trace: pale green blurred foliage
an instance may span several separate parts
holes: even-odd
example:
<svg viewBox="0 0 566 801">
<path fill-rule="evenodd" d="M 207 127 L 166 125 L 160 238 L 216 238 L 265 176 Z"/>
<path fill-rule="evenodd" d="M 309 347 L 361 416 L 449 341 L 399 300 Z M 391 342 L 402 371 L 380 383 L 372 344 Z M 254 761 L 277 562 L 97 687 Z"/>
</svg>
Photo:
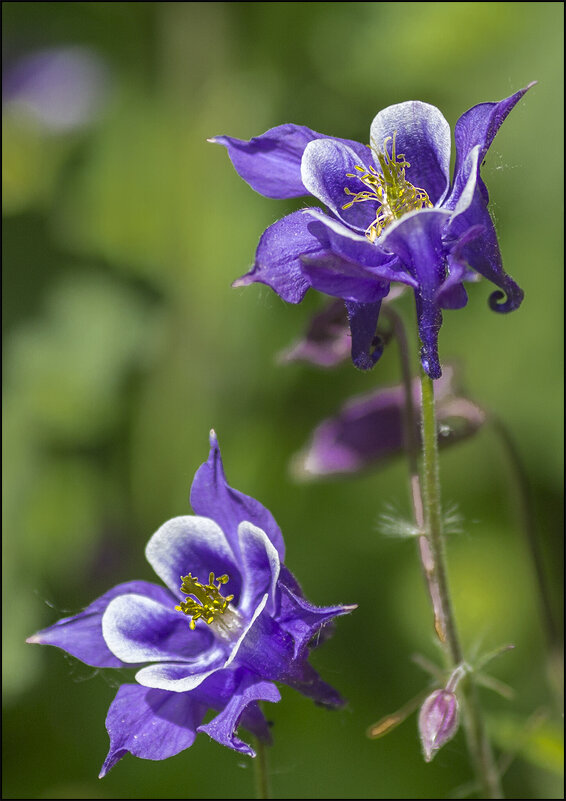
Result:
<svg viewBox="0 0 566 801">
<path fill-rule="evenodd" d="M 414 719 L 380 742 L 365 739 L 366 727 L 419 691 L 427 679 L 409 658 L 415 650 L 437 660 L 425 591 L 412 545 L 379 537 L 376 520 L 390 502 L 406 507 L 405 465 L 350 481 L 294 486 L 286 465 L 319 419 L 335 411 L 348 395 L 398 381 L 396 350 L 391 347 L 371 375 L 358 374 L 349 364 L 332 373 L 274 363 L 277 352 L 298 336 L 321 299 L 311 295 L 298 307 L 286 305 L 263 286 L 234 291 L 229 284 L 248 268 L 264 227 L 303 203 L 262 199 L 235 175 L 224 150 L 205 141 L 216 133 L 248 138 L 285 121 L 364 141 L 374 114 L 388 104 L 415 98 L 437 104 L 451 124 L 474 103 L 502 98 L 537 78 L 539 82 L 504 124 L 483 166 L 506 268 L 526 291 L 521 310 L 505 317 L 487 309 L 488 284 L 471 285 L 467 310 L 446 313 L 439 344 L 444 361 L 457 359 L 469 395 L 507 420 L 526 462 L 553 599 L 560 609 L 562 453 L 562 3 L 167 3 L 4 3 L 6 59 L 43 46 L 69 43 L 91 47 L 108 65 L 107 105 L 85 130 L 56 134 L 7 107 L 3 123 L 4 295 L 4 686 L 6 706 L 6 797 L 195 798 L 248 797 L 252 790 L 251 763 L 200 736 L 191 750 L 163 764 L 125 758 L 100 785 L 95 779 L 108 743 L 103 721 L 116 683 L 52 650 L 24 644 L 26 636 L 87 604 L 113 584 L 135 578 L 154 579 L 142 556 L 146 540 L 165 519 L 189 512 L 188 493 L 194 471 L 206 457 L 208 429 L 217 429 L 229 481 L 270 508 L 286 536 L 289 563 L 314 603 L 358 602 L 359 609 L 313 659 L 319 670 L 351 700 L 347 712 L 330 715 L 289 690 L 268 713 L 274 720 L 274 792 L 281 797 L 445 797 L 470 779 L 462 739 L 456 738 L 428 767 L 421 761 Z M 469 653 L 514 641 L 516 649 L 493 665 L 493 673 L 516 689 L 514 702 L 482 693 L 497 744 L 518 753 L 505 778 L 510 797 L 560 797 L 557 718 L 546 679 L 535 583 L 515 509 L 507 460 L 488 429 L 442 456 L 445 501 L 457 501 L 465 532 L 449 539 L 449 558 L 456 610 Z M 413 300 L 406 295 L 398 304 L 411 321 Z"/>
</svg>

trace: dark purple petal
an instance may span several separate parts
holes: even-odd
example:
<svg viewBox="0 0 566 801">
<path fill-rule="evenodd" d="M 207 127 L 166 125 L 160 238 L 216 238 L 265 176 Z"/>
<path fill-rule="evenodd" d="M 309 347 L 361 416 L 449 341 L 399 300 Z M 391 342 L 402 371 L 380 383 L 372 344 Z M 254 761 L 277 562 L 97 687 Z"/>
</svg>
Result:
<svg viewBox="0 0 566 801">
<path fill-rule="evenodd" d="M 271 198 L 283 198 L 298 197 L 308 194 L 301 178 L 301 161 L 304 150 L 308 143 L 314 140 L 329 138 L 306 127 L 292 124 L 286 124 L 272 128 L 263 134 L 248 141 L 225 136 L 215 136 L 208 141 L 226 146 L 231 160 L 238 174 L 257 192 Z M 358 160 L 367 161 L 369 157 L 369 148 L 358 143 L 348 140 L 339 140 L 353 148 L 357 155 Z"/>
<path fill-rule="evenodd" d="M 329 253 L 314 259 L 303 258 L 303 270 L 313 288 L 318 291 L 328 295 L 359 303 L 372 304 L 381 301 L 389 289 L 389 282 L 384 281 L 377 278 L 364 268 L 335 254 Z"/>
<path fill-rule="evenodd" d="M 348 225 L 363 233 L 375 219 L 378 201 L 357 202 L 346 209 L 342 208 L 352 200 L 345 189 L 354 194 L 368 189 L 357 176 L 356 166 L 368 166 L 359 164 L 358 154 L 337 139 L 319 139 L 308 144 L 303 155 L 301 170 L 303 183 L 310 193 L 324 203 L 334 214 Z"/>
<path fill-rule="evenodd" d="M 193 672 L 201 672 L 201 654 L 205 658 L 213 643 L 212 632 L 204 626 L 191 631 L 188 618 L 181 611 L 176 611 L 173 604 L 166 606 L 144 596 L 133 594 L 119 596 L 110 602 L 102 618 L 102 630 L 105 642 L 112 653 L 124 662 L 137 664 L 150 661 L 175 661 L 189 662 L 195 665 Z"/>
<path fill-rule="evenodd" d="M 488 199 L 487 191 L 479 176 L 479 168 L 500 127 L 512 109 L 523 96 L 537 82 L 532 82 L 528 86 L 499 102 L 490 102 L 478 104 L 464 113 L 457 122 L 455 128 L 456 158 L 453 187 L 447 203 L 449 208 L 454 208 L 468 179 L 469 164 L 468 157 L 472 149 L 479 146 L 478 168 L 478 185 L 486 203 Z"/>
<path fill-rule="evenodd" d="M 106 726 L 110 739 L 110 750 L 102 767 L 99 777 L 104 777 L 113 766 L 128 752 L 139 758 L 154 760 L 161 760 L 173 756 L 190 747 L 195 740 L 197 727 L 204 717 L 207 708 L 194 693 L 185 693 L 177 694 L 160 690 L 148 689 L 136 684 L 126 684 L 121 686 L 109 709 L 106 721 Z"/>
<path fill-rule="evenodd" d="M 59 620 L 58 622 L 28 638 L 27 642 L 52 645 L 60 648 L 89 665 L 97 667 L 124 667 L 125 663 L 114 655 L 107 646 L 102 633 L 102 617 L 109 603 L 115 598 L 133 593 L 147 597 L 159 603 L 173 607 L 177 600 L 166 588 L 144 581 L 132 581 L 118 585 L 94 601 L 79 614 Z"/>
<path fill-rule="evenodd" d="M 414 287 L 417 285 L 415 279 L 409 275 L 397 257 L 383 250 L 375 244 L 370 243 L 366 236 L 355 232 L 339 221 L 324 214 L 318 209 L 313 208 L 305 211 L 305 215 L 313 218 L 308 228 L 319 239 L 325 250 L 348 261 L 366 269 L 368 275 L 376 279 L 384 281 L 398 281 Z"/>
<path fill-rule="evenodd" d="M 284 300 L 291 303 L 299 303 L 311 285 L 302 270 L 302 256 L 316 257 L 325 253 L 326 243 L 309 230 L 310 218 L 302 210 L 293 213 L 273 224 L 261 236 L 252 269 L 232 284 L 236 287 L 258 282 L 268 285 Z"/>
<path fill-rule="evenodd" d="M 395 253 L 417 279 L 419 287 L 415 292 L 418 325 L 421 342 L 421 361 L 424 369 L 431 378 L 436 379 L 440 377 L 441 371 L 438 355 L 438 335 L 442 320 L 441 310 L 436 295 L 446 276 L 446 257 L 442 237 L 449 213 L 438 209 L 423 209 L 408 214 L 385 231 L 382 246 Z"/>
<path fill-rule="evenodd" d="M 191 489 L 190 502 L 193 509 L 197 514 L 211 518 L 221 527 L 235 554 L 239 552 L 238 535 L 238 527 L 241 522 L 248 521 L 265 532 L 275 547 L 282 561 L 284 557 L 284 544 L 280 529 L 271 513 L 258 501 L 230 487 L 226 480 L 221 456 L 215 431 L 210 431 L 210 449 L 208 461 L 202 464 L 195 475 Z M 235 593 L 230 583 L 230 593 Z"/>
<path fill-rule="evenodd" d="M 451 221 L 449 228 L 449 236 L 457 241 L 452 250 L 452 258 L 472 268 L 503 290 L 492 293 L 489 300 L 490 307 L 495 311 L 506 312 L 518 309 L 525 294 L 512 278 L 504 271 L 496 232 L 490 214 L 480 190 L 476 188 L 473 200 L 465 212 Z M 470 229 L 482 232 L 478 236 L 471 238 L 469 234 Z"/>
<path fill-rule="evenodd" d="M 406 178 L 414 186 L 425 190 L 433 204 L 440 203 L 449 186 L 451 138 L 450 127 L 441 113 L 435 106 L 419 101 L 408 101 L 387 107 L 377 114 L 372 123 L 370 131 L 372 150 L 382 151 L 386 138 L 395 136 L 395 148 L 397 157 L 402 153 L 411 166 L 406 169 Z M 390 155 L 392 143 L 388 142 L 387 147 Z M 376 167 L 380 166 L 374 155 Z"/>
<path fill-rule="evenodd" d="M 357 368 L 363 370 L 371 369 L 382 355 L 383 345 L 376 333 L 377 323 L 381 304 L 380 300 L 374 303 L 360 303 L 349 301 L 345 302 L 352 336 L 352 361 Z"/>
<path fill-rule="evenodd" d="M 322 680 L 318 674 L 306 660 L 301 662 L 295 662 L 293 666 L 293 674 L 286 677 L 284 682 L 311 699 L 318 705 L 330 708 L 335 708 L 344 706 L 346 702 L 338 692 L 331 686 Z"/>
<path fill-rule="evenodd" d="M 256 616 L 254 621 L 238 644 L 236 659 L 237 665 L 242 665 L 265 679 L 285 681 L 293 662 L 294 644 L 291 636 L 268 614 L 264 613 Z"/>
<path fill-rule="evenodd" d="M 268 701 L 272 703 L 278 702 L 281 698 L 279 691 L 272 682 L 262 680 L 248 671 L 243 671 L 240 683 L 232 692 L 230 699 L 222 711 L 209 722 L 198 727 L 198 731 L 208 734 L 214 740 L 241 753 L 254 757 L 255 753 L 251 747 L 237 737 L 238 726 L 244 722 L 243 717 L 252 704 L 257 717 L 256 701 Z M 252 717 L 252 722 L 258 722 Z"/>
<path fill-rule="evenodd" d="M 215 520 L 202 516 L 181 516 L 168 521 L 159 528 L 146 545 L 145 553 L 148 561 L 156 573 L 176 596 L 184 600 L 184 595 L 180 592 L 181 577 L 190 574 L 206 585 L 211 571 L 217 576 L 227 573 L 230 578 L 230 593 L 238 597 L 241 587 L 240 575 L 236 565 L 235 551 L 231 548 L 228 538 Z"/>
<path fill-rule="evenodd" d="M 268 595 L 266 609 L 268 613 L 273 614 L 275 606 L 275 590 L 280 568 L 279 556 L 275 548 L 265 533 L 260 529 L 246 521 L 241 523 L 238 530 L 241 556 L 240 567 L 242 575 L 243 587 L 238 604 L 238 610 L 247 620 L 251 617 L 264 595 Z"/>
<path fill-rule="evenodd" d="M 294 641 L 294 655 L 295 659 L 305 656 L 305 651 L 311 640 L 319 634 L 321 629 L 333 619 L 338 616 L 347 614 L 357 608 L 355 605 L 340 605 L 332 607 L 316 607 L 312 605 L 301 596 L 294 593 L 287 587 L 281 584 L 280 606 L 277 617 L 278 624 L 291 635 Z"/>
<path fill-rule="evenodd" d="M 285 363 L 293 361 L 306 361 L 321 367 L 333 367 L 347 359 L 350 355 L 351 347 L 350 332 L 345 307 L 341 300 L 333 300 L 323 307 L 321 311 L 312 317 L 304 337 L 278 355 L 278 361 Z"/>
</svg>

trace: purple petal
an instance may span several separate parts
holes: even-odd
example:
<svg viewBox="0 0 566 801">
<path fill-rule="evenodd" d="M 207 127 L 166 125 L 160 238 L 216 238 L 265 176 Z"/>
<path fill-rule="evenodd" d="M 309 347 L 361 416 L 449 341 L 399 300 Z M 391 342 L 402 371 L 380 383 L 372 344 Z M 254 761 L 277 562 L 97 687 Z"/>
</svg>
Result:
<svg viewBox="0 0 566 801">
<path fill-rule="evenodd" d="M 353 203 L 348 209 L 342 208 L 351 200 L 345 189 L 354 194 L 367 189 L 357 176 L 356 166 L 366 166 L 359 164 L 358 154 L 337 139 L 319 139 L 309 143 L 304 152 L 301 167 L 302 180 L 309 192 L 323 202 L 334 214 L 348 225 L 363 233 L 375 219 L 378 200 Z"/>
<path fill-rule="evenodd" d="M 397 156 L 403 154 L 410 165 L 406 170 L 407 180 L 416 187 L 426 191 L 432 203 L 436 205 L 441 201 L 449 186 L 451 138 L 450 127 L 441 113 L 435 106 L 419 101 L 409 101 L 390 106 L 378 113 L 372 122 L 370 133 L 372 150 L 382 151 L 386 138 L 395 136 L 395 148 Z M 391 142 L 387 142 L 388 153 L 391 153 Z M 379 163 L 374 155 L 376 166 L 379 167 Z"/>
<path fill-rule="evenodd" d="M 375 277 L 364 268 L 337 255 L 328 253 L 315 259 L 307 258 L 303 259 L 303 270 L 313 288 L 318 291 L 328 295 L 359 303 L 372 304 L 380 302 L 389 290 L 389 283 Z"/>
<path fill-rule="evenodd" d="M 350 399 L 341 409 L 338 414 L 321 422 L 314 431 L 307 449 L 296 460 L 296 468 L 300 469 L 300 477 L 320 476 L 358 472 L 368 466 L 385 461 L 390 457 L 401 452 L 404 444 L 403 419 L 404 393 L 401 386 Z"/>
<path fill-rule="evenodd" d="M 311 141 L 322 136 L 306 127 L 292 124 L 285 124 L 271 129 L 263 134 L 248 141 L 225 136 L 216 136 L 208 141 L 227 146 L 229 156 L 236 171 L 254 190 L 270 198 L 283 198 L 298 197 L 308 194 L 301 180 L 300 166 L 302 155 L 307 144 Z"/>
<path fill-rule="evenodd" d="M 320 240 L 326 250 L 348 261 L 364 268 L 369 276 L 382 281 L 399 281 L 411 286 L 416 286 L 416 282 L 403 267 L 399 259 L 369 241 L 364 235 L 360 235 L 337 220 L 321 213 L 319 209 L 313 208 L 304 211 L 305 215 L 314 218 L 308 229 Z"/>
<path fill-rule="evenodd" d="M 302 657 L 309 643 L 329 621 L 340 615 L 347 614 L 356 609 L 356 605 L 340 605 L 332 607 L 316 607 L 312 605 L 302 597 L 292 592 L 288 587 L 281 585 L 280 608 L 277 616 L 278 624 L 291 635 L 294 641 L 294 655 L 295 659 Z"/>
<path fill-rule="evenodd" d="M 221 528 L 213 519 L 199 516 L 182 516 L 172 519 L 163 524 L 148 542 L 145 550 L 146 558 L 156 573 L 177 597 L 184 599 L 184 595 L 180 591 L 181 577 L 190 573 L 203 583 L 207 583 L 210 571 L 219 576 L 225 573 L 230 576 L 230 593 L 238 597 L 241 587 L 239 572 L 236 566 L 235 558 L 227 537 Z"/>
<path fill-rule="evenodd" d="M 188 618 L 181 612 L 175 610 L 173 605 L 166 606 L 142 595 L 130 594 L 120 596 L 110 602 L 102 618 L 102 630 L 105 642 L 110 650 L 125 663 L 141 663 L 149 661 L 179 661 L 196 663 L 197 667 L 193 672 L 198 672 L 201 654 L 206 654 L 213 641 L 213 636 L 209 629 L 200 627 L 194 630 L 190 630 Z"/>
<path fill-rule="evenodd" d="M 229 667 L 241 663 L 240 650 L 246 651 L 245 641 L 250 631 L 261 616 L 269 596 L 265 594 L 256 608 L 252 617 L 236 634 L 240 634 L 237 641 L 230 643 L 226 641 L 218 642 L 207 651 L 202 653 L 200 657 L 184 663 L 162 663 L 146 666 L 136 673 L 136 681 L 145 686 L 176 692 L 184 692 L 196 689 L 214 674 Z M 262 646 L 267 648 L 271 647 L 272 643 L 263 640 Z M 251 638 L 250 643 L 255 643 L 258 635 L 254 634 Z"/>
<path fill-rule="evenodd" d="M 111 652 L 103 638 L 102 629 L 102 617 L 112 599 L 132 593 L 150 598 L 161 604 L 174 606 L 176 599 L 167 589 L 144 581 L 131 581 L 119 585 L 107 592 L 92 603 L 82 612 L 76 615 L 62 619 L 53 625 L 28 638 L 27 642 L 52 645 L 61 648 L 86 664 L 97 667 L 122 667 L 126 664 Z"/>
<path fill-rule="evenodd" d="M 490 307 L 495 311 L 508 312 L 517 309 L 523 300 L 524 293 L 516 283 L 504 270 L 496 233 L 489 211 L 481 191 L 477 188 L 471 203 L 465 212 L 451 221 L 449 228 L 450 238 L 456 238 L 456 244 L 453 250 L 454 257 L 462 263 L 468 265 L 503 290 L 492 293 L 489 300 Z M 468 234 L 470 229 L 481 230 L 481 234 L 471 239 Z"/>
<path fill-rule="evenodd" d="M 442 234 L 450 212 L 437 209 L 423 209 L 408 214 L 385 231 L 382 246 L 395 253 L 403 262 L 407 268 L 417 279 L 419 287 L 415 292 L 419 333 L 422 345 L 421 352 L 421 361 L 424 369 L 430 377 L 436 379 L 440 377 L 441 371 L 438 355 L 438 335 L 442 320 L 440 306 L 436 298 L 437 292 L 446 277 L 446 260 L 442 238 Z"/>
<path fill-rule="evenodd" d="M 154 760 L 161 760 L 173 756 L 190 747 L 195 740 L 197 727 L 204 717 L 207 707 L 193 694 L 175 694 L 160 690 L 148 689 L 135 684 L 126 684 L 121 686 L 109 709 L 106 721 L 106 726 L 110 739 L 110 749 L 100 773 L 100 779 L 128 752 L 139 758 Z"/>
<path fill-rule="evenodd" d="M 205 653 L 200 661 L 193 664 L 185 663 L 156 663 L 140 669 L 135 676 L 137 682 L 144 687 L 163 690 L 176 694 L 181 694 L 193 691 L 212 675 L 224 668 L 226 663 L 224 650 L 219 646 Z"/>
<path fill-rule="evenodd" d="M 248 141 L 224 136 L 213 137 L 210 142 L 221 144 L 227 147 L 230 158 L 238 174 L 257 192 L 271 198 L 283 198 L 298 197 L 308 194 L 301 178 L 301 161 L 303 153 L 308 143 L 317 139 L 327 139 L 326 135 L 318 133 L 305 126 L 285 124 L 272 128 L 263 134 Z M 367 162 L 369 158 L 369 148 L 356 142 L 340 139 L 357 153 L 357 159 Z"/>
<path fill-rule="evenodd" d="M 237 664 L 245 667 L 265 679 L 285 681 L 293 663 L 294 644 L 291 636 L 268 614 L 256 614 L 254 620 L 238 643 L 237 650 L 233 652 L 233 656 L 237 653 Z"/>
<path fill-rule="evenodd" d="M 190 503 L 195 513 L 211 518 L 221 527 L 235 554 L 239 552 L 238 527 L 241 522 L 248 521 L 265 532 L 275 547 L 281 560 L 284 558 L 284 544 L 280 529 L 271 513 L 258 501 L 230 487 L 226 481 L 220 451 L 215 432 L 210 431 L 210 450 L 208 461 L 202 464 L 195 475 L 190 494 Z M 235 593 L 231 583 L 230 593 Z"/>
<path fill-rule="evenodd" d="M 381 300 L 374 303 L 361 303 L 345 301 L 352 337 L 352 361 L 357 368 L 363 370 L 371 369 L 382 355 L 383 346 L 376 334 L 377 323 L 381 304 Z"/>
<path fill-rule="evenodd" d="M 263 283 L 269 286 L 284 300 L 291 303 L 299 303 L 311 285 L 302 270 L 302 256 L 316 257 L 325 253 L 325 244 L 309 230 L 310 219 L 303 210 L 291 214 L 270 226 L 261 236 L 252 269 L 246 274 L 234 282 L 232 286 L 242 286 L 257 282 Z"/>
<path fill-rule="evenodd" d="M 313 700 L 316 704 L 330 708 L 343 707 L 346 702 L 338 692 L 332 687 L 321 679 L 317 672 L 312 667 L 308 662 L 304 661 L 300 663 L 294 663 L 293 668 L 293 675 L 286 676 L 285 681 L 287 684 Z"/>
<path fill-rule="evenodd" d="M 251 617 L 264 595 L 268 594 L 266 610 L 273 615 L 275 604 L 275 587 L 279 576 L 280 564 L 279 556 L 275 548 L 268 538 L 265 532 L 248 522 L 242 522 L 239 527 L 238 532 L 240 543 L 241 558 L 240 565 L 243 582 L 243 587 L 237 608 L 245 618 Z"/>
<path fill-rule="evenodd" d="M 489 102 L 476 105 L 462 115 L 455 126 L 456 160 L 454 174 L 454 182 L 449 201 L 450 207 L 454 207 L 468 179 L 468 169 L 466 165 L 469 154 L 475 147 L 479 147 L 478 165 L 481 164 L 501 125 L 515 105 L 536 82 L 532 82 L 528 86 L 499 102 Z M 487 203 L 487 191 L 477 171 L 480 190 L 484 196 Z"/>
<path fill-rule="evenodd" d="M 255 753 L 252 748 L 236 736 L 237 730 L 246 710 L 251 705 L 258 701 L 278 702 L 281 697 L 278 689 L 272 682 L 259 680 L 248 671 L 244 671 L 239 687 L 234 690 L 230 699 L 222 711 L 209 722 L 198 727 L 198 731 L 205 733 L 218 742 L 239 752 L 254 757 Z"/>
</svg>

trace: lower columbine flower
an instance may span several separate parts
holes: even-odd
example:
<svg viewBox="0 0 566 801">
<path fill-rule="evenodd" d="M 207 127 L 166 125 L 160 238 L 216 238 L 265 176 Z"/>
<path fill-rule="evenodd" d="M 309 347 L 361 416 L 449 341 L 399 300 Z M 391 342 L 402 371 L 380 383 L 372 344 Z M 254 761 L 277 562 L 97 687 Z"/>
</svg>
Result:
<svg viewBox="0 0 566 801">
<path fill-rule="evenodd" d="M 209 140 L 226 146 L 235 169 L 257 192 L 275 199 L 311 195 L 326 206 L 326 213 L 316 207 L 293 212 L 269 227 L 260 239 L 253 268 L 233 284 L 237 286 L 258 282 L 270 285 L 286 302 L 299 303 L 310 287 L 345 301 L 351 330 L 353 364 L 362 369 L 371 368 L 382 352 L 374 337 L 381 303 L 393 281 L 410 286 L 415 295 L 423 368 L 434 379 L 441 375 L 437 341 L 444 309 L 459 309 L 468 302 L 464 283 L 483 275 L 500 289 L 489 298 L 492 310 L 507 312 L 519 307 L 524 293 L 503 270 L 496 234 L 488 209 L 488 192 L 480 176 L 481 164 L 502 122 L 532 84 L 501 101 L 478 104 L 463 114 L 455 126 L 456 156 L 454 174 L 450 181 L 451 129 L 438 108 L 420 101 L 403 102 L 380 111 L 371 124 L 369 146 L 354 141 L 327 137 L 306 127 L 290 124 L 278 126 L 247 142 L 222 135 Z"/>
<path fill-rule="evenodd" d="M 55 645 L 94 667 L 136 667 L 135 683 L 121 686 L 108 712 L 106 723 L 111 747 L 100 774 L 102 778 L 128 751 L 137 757 L 161 761 L 191 746 L 198 732 L 204 732 L 223 745 L 254 757 L 252 748 L 236 736 L 240 725 L 266 742 L 270 740 L 268 724 L 257 702 L 281 700 L 275 681 L 288 684 L 323 706 L 336 707 L 344 703 L 340 695 L 320 678 L 308 662 L 309 648 L 318 638 L 321 628 L 335 617 L 352 611 L 356 606 L 315 607 L 306 601 L 296 580 L 283 563 L 284 545 L 280 530 L 270 512 L 257 501 L 231 488 L 226 481 L 216 435 L 211 431 L 209 459 L 197 470 L 189 498 L 196 516 L 181 516 L 168 521 L 153 535 L 146 547 L 146 557 L 165 586 L 133 580 L 110 590 L 77 615 L 63 619 L 29 638 L 28 642 Z M 207 723 L 202 722 L 209 708 L 219 713 Z"/>
</svg>

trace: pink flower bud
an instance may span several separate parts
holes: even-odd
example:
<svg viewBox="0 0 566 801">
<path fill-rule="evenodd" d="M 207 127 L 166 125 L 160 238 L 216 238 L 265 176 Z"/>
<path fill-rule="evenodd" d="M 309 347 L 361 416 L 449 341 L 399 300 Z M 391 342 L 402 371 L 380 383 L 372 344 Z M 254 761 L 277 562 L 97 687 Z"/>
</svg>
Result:
<svg viewBox="0 0 566 801">
<path fill-rule="evenodd" d="M 444 689 L 440 689 L 433 692 L 424 702 L 419 713 L 419 730 L 425 761 L 430 763 L 437 751 L 441 748 L 456 734 L 459 724 L 459 708 L 457 698 L 454 693 Z"/>
</svg>

